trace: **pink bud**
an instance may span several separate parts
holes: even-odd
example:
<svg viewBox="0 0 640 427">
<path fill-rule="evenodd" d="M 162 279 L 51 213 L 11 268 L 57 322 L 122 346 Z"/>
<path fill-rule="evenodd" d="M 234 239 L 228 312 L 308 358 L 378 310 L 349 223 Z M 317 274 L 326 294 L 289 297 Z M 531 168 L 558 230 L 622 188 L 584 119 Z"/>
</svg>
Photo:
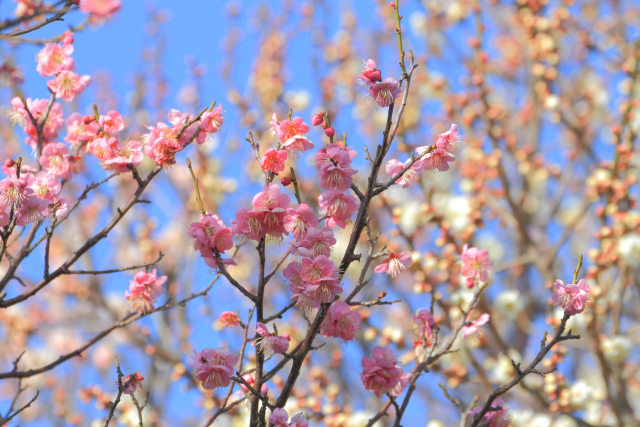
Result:
<svg viewBox="0 0 640 427">
<path fill-rule="evenodd" d="M 329 137 L 331 138 L 332 137 L 335 135 L 335 130 L 331 127 L 329 127 L 325 129 L 325 134 Z"/>
<path fill-rule="evenodd" d="M 14 166 L 15 164 L 14 160 L 10 158 L 7 158 L 4 163 L 5 167 L 6 168 L 10 168 Z"/>
<path fill-rule="evenodd" d="M 68 45 L 73 44 L 74 40 L 73 35 L 74 37 L 74 33 L 70 31 L 66 31 L 62 34 L 61 39 L 61 40 L 64 45 Z"/>
<path fill-rule="evenodd" d="M 317 126 L 321 124 L 323 121 L 324 113 L 319 113 L 312 116 L 312 124 L 313 126 Z"/>
<path fill-rule="evenodd" d="M 286 187 L 286 186 L 290 185 L 292 181 L 291 177 L 287 176 L 283 177 L 282 177 L 280 181 L 281 185 Z"/>
</svg>

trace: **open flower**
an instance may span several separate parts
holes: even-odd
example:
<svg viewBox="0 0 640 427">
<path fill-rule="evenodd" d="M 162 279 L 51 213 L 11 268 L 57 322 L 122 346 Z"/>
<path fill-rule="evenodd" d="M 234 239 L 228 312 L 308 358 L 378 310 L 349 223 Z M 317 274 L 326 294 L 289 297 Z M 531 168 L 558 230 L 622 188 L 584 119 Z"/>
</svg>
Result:
<svg viewBox="0 0 640 427">
<path fill-rule="evenodd" d="M 194 368 L 192 372 L 195 378 L 200 381 L 204 389 L 210 390 L 216 387 L 225 387 L 229 385 L 234 372 L 234 366 L 238 359 L 238 355 L 234 354 L 227 354 L 225 350 L 220 349 L 216 350 L 207 348 L 199 352 L 194 352 L 190 357 L 190 363 Z"/>
<path fill-rule="evenodd" d="M 477 319 L 475 321 L 469 322 L 463 326 L 461 331 L 461 335 L 463 339 L 477 332 L 480 328 L 482 326 L 487 323 L 490 319 L 490 315 L 488 313 L 484 313 Z"/>
<path fill-rule="evenodd" d="M 284 353 L 288 350 L 289 344 L 289 338 L 285 336 L 280 336 L 273 333 L 270 333 L 265 324 L 257 321 L 256 334 L 260 336 L 251 344 L 262 349 L 265 355 L 269 356 L 275 353 Z"/>
<path fill-rule="evenodd" d="M 563 308 L 566 314 L 571 315 L 582 313 L 586 307 L 589 301 L 589 286 L 584 279 L 579 280 L 577 284 L 569 284 L 565 285 L 563 281 L 558 279 L 554 283 L 554 292 L 553 299 L 555 304 Z"/>
<path fill-rule="evenodd" d="M 392 277 L 394 277 L 403 270 L 411 264 L 411 252 L 406 251 L 399 253 L 390 253 L 389 255 L 383 263 L 377 266 L 374 270 L 374 272 L 379 273 L 386 273 Z"/>
<path fill-rule="evenodd" d="M 511 425 L 511 421 L 507 414 L 508 410 L 504 408 L 504 402 L 502 398 L 497 398 L 492 402 L 490 410 L 483 415 L 480 425 L 488 427 L 506 427 Z M 482 411 L 482 406 L 478 407 L 474 407 L 469 413 L 474 417 Z"/>
<path fill-rule="evenodd" d="M 136 374 L 129 375 L 118 380 L 116 380 L 116 386 L 121 387 L 127 386 L 122 390 L 122 393 L 127 394 L 132 394 L 136 391 L 137 387 L 145 378 L 138 372 L 134 373 Z"/>
<path fill-rule="evenodd" d="M 392 78 L 387 78 L 382 82 L 377 82 L 370 85 L 369 90 L 370 95 L 377 104 L 382 107 L 389 107 L 401 93 L 401 90 L 398 86 L 398 81 Z"/>
<path fill-rule="evenodd" d="M 343 301 L 338 301 L 331 305 L 325 318 L 321 326 L 320 333 L 326 337 L 333 337 L 348 341 L 352 340 L 355 336 L 355 332 L 360 329 L 358 326 L 361 321 L 361 315 L 356 311 L 351 309 L 347 303 Z"/>
<path fill-rule="evenodd" d="M 374 392 L 378 398 L 383 394 L 389 393 L 395 396 L 400 394 L 408 382 L 408 378 L 409 374 L 405 374 L 403 370 L 397 365 L 395 356 L 391 350 L 385 347 L 378 347 L 373 350 L 373 359 L 363 356 L 361 362 L 363 371 L 361 375 L 361 379 L 365 388 Z"/>
<path fill-rule="evenodd" d="M 153 301 L 162 294 L 162 285 L 167 281 L 167 276 L 163 276 L 157 277 L 156 268 L 149 273 L 144 271 L 140 271 L 135 274 L 134 278 L 130 283 L 129 291 L 125 293 L 126 298 L 131 302 L 132 308 L 135 311 L 141 313 L 145 313 L 153 310 Z"/>
<path fill-rule="evenodd" d="M 461 274 L 467 278 L 468 283 L 470 282 L 472 286 L 474 280 L 478 280 L 484 282 L 488 281 L 488 273 L 491 266 L 488 250 L 481 250 L 475 247 L 469 247 L 465 244 L 461 255 L 462 263 Z"/>
</svg>

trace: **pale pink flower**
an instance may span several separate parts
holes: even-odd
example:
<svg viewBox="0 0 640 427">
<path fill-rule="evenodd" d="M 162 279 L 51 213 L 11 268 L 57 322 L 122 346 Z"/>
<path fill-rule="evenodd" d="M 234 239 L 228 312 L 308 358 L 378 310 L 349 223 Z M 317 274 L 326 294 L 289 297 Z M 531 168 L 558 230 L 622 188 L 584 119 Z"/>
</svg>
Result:
<svg viewBox="0 0 640 427">
<path fill-rule="evenodd" d="M 484 427 L 507 427 L 511 425 L 511 420 L 507 414 L 508 410 L 504 408 L 504 402 L 502 398 L 497 398 L 492 402 L 490 410 L 485 413 L 480 421 L 480 425 Z M 470 413 L 474 419 L 482 410 L 482 406 L 478 406 L 473 408 Z"/>
<path fill-rule="evenodd" d="M 157 164 L 163 166 L 170 165 L 175 163 L 175 154 L 183 148 L 183 144 L 177 139 L 177 132 L 175 128 L 169 126 L 164 123 L 157 123 L 156 127 L 150 127 L 151 133 L 145 136 L 146 140 L 145 147 L 145 154 L 151 158 Z"/>
<path fill-rule="evenodd" d="M 338 226 L 342 228 L 346 227 L 346 223 L 357 209 L 359 204 L 358 199 L 354 196 L 333 190 L 321 194 L 319 197 L 319 204 L 322 210 L 328 214 L 327 226 L 332 227 Z"/>
<path fill-rule="evenodd" d="M 145 378 L 138 372 L 134 373 L 136 374 L 129 375 L 118 380 L 116 380 L 116 386 L 121 387 L 127 386 L 122 390 L 122 393 L 127 394 L 132 394 L 136 391 L 137 387 Z"/>
<path fill-rule="evenodd" d="M 10 208 L 18 208 L 26 198 L 34 194 L 34 191 L 30 188 L 35 178 L 32 173 L 22 173 L 17 179 L 15 169 L 12 168 L 8 177 L 0 181 L 0 205 Z"/>
<path fill-rule="evenodd" d="M 89 14 L 89 20 L 94 25 L 107 19 L 114 15 L 121 7 L 121 0 L 80 0 L 79 9 L 83 12 Z"/>
<path fill-rule="evenodd" d="M 287 233 L 284 227 L 284 219 L 286 214 L 286 210 L 290 200 L 290 198 L 287 194 L 282 192 L 279 185 L 275 183 L 269 183 L 262 192 L 256 194 L 252 200 L 253 211 L 261 214 L 260 219 L 265 233 L 277 238 L 281 237 L 281 235 Z"/>
<path fill-rule="evenodd" d="M 420 162 L 415 162 L 402 176 L 395 181 L 395 184 L 399 185 L 404 188 L 408 187 L 419 179 L 421 170 Z M 399 174 L 411 161 L 409 158 L 403 165 L 399 160 L 395 159 L 390 159 L 386 164 L 385 168 L 387 174 L 393 178 Z"/>
<path fill-rule="evenodd" d="M 65 141 L 73 146 L 80 146 L 96 138 L 99 131 L 99 126 L 93 118 L 89 116 L 83 116 L 75 111 L 67 118 L 66 125 L 67 133 L 66 131 Z"/>
<path fill-rule="evenodd" d="M 236 213 L 236 221 L 232 220 L 232 231 L 234 235 L 244 238 L 244 239 L 259 240 L 265 235 L 263 223 L 261 221 L 263 214 L 262 212 L 256 212 L 243 208 Z"/>
<path fill-rule="evenodd" d="M 109 160 L 117 156 L 116 152 L 118 148 L 119 143 L 116 137 L 108 137 L 104 136 L 106 137 L 94 138 L 87 144 L 86 151 L 95 156 L 102 162 Z"/>
<path fill-rule="evenodd" d="M 38 133 L 22 101 L 19 97 L 14 97 L 11 102 L 13 111 L 9 115 L 12 122 L 20 124 L 24 129 L 28 136 L 26 142 L 35 150 L 37 146 L 38 137 Z M 51 107 L 44 126 L 42 134 L 45 140 L 45 146 L 51 139 L 58 137 L 58 132 L 64 124 L 63 112 L 61 104 L 55 102 Z M 47 99 L 41 99 L 31 100 L 31 98 L 26 98 L 27 107 L 36 121 L 40 122 L 47 110 L 49 102 Z"/>
<path fill-rule="evenodd" d="M 588 304 L 590 299 L 589 293 L 590 289 L 588 284 L 584 279 L 580 279 L 577 284 L 567 284 L 566 286 L 562 280 L 557 279 L 554 283 L 554 289 L 553 300 L 555 304 L 563 308 L 564 312 L 569 315 L 575 315 L 583 312 Z"/>
<path fill-rule="evenodd" d="M 301 267 L 300 276 L 304 282 L 315 283 L 327 280 L 336 280 L 335 264 L 326 255 L 320 255 L 312 259 L 307 257 L 306 257 L 301 260 Z"/>
<path fill-rule="evenodd" d="M 57 97 L 69 102 L 73 100 L 78 95 L 84 91 L 91 82 L 91 77 L 88 75 L 84 75 L 80 76 L 72 71 L 61 71 L 55 78 L 47 82 L 47 86 Z"/>
<path fill-rule="evenodd" d="M 315 163 L 319 170 L 320 182 L 320 186 L 327 190 L 335 190 L 344 192 L 351 187 L 352 181 L 352 176 L 356 174 L 357 170 L 350 168 L 351 158 L 351 150 L 336 143 L 332 143 L 324 149 L 319 150 L 315 158 Z"/>
<path fill-rule="evenodd" d="M 301 152 L 313 148 L 313 143 L 307 139 L 304 135 L 309 131 L 309 127 L 303 121 L 302 117 L 296 117 L 289 120 L 278 122 L 276 114 L 274 112 L 271 123 L 274 133 L 279 139 L 287 151 L 295 150 Z"/>
<path fill-rule="evenodd" d="M 337 301 L 331 305 L 325 318 L 322 323 L 320 331 L 321 334 L 326 337 L 335 337 L 345 341 L 350 341 L 355 337 L 355 333 L 359 330 L 358 326 L 361 321 L 361 315 L 355 310 L 351 310 L 350 306 L 345 301 Z"/>
<path fill-rule="evenodd" d="M 315 227 L 318 223 L 318 218 L 308 205 L 304 202 L 299 205 L 297 209 L 292 208 L 288 208 L 284 217 L 284 227 L 285 231 L 292 234 L 295 240 L 299 241 L 306 235 L 308 230 L 312 227 Z"/>
<path fill-rule="evenodd" d="M 451 124 L 449 130 L 437 136 L 434 145 L 438 148 L 442 149 L 450 153 L 455 153 L 458 149 L 461 142 L 461 137 L 459 134 L 459 128 L 457 124 Z"/>
<path fill-rule="evenodd" d="M 331 249 L 336 242 L 336 240 L 333 235 L 333 231 L 327 227 L 323 227 L 321 228 L 310 228 L 304 236 L 299 240 L 295 241 L 292 245 L 292 254 L 300 256 L 314 258 L 320 255 L 330 256 Z"/>
<path fill-rule="evenodd" d="M 426 170 L 433 170 L 437 169 L 441 171 L 446 171 L 450 169 L 449 163 L 453 162 L 456 158 L 451 153 L 442 148 L 437 148 L 433 149 L 426 154 L 424 154 L 430 147 L 417 147 L 416 151 L 421 158 L 417 163 L 419 163 L 421 169 Z"/>
<path fill-rule="evenodd" d="M 388 393 L 398 396 L 407 383 L 407 376 L 397 364 L 396 359 L 392 351 L 385 347 L 377 346 L 373 351 L 373 359 L 363 356 L 361 362 L 363 371 L 361 377 L 365 389 L 372 391 L 379 397 L 383 394 Z"/>
<path fill-rule="evenodd" d="M 420 309 L 416 315 L 411 317 L 411 323 L 414 334 L 414 346 L 421 345 L 426 341 L 426 344 L 429 345 L 433 337 L 433 329 L 435 326 L 435 321 L 429 309 Z"/>
<path fill-rule="evenodd" d="M 72 45 L 70 44 L 47 43 L 43 49 L 37 54 L 37 58 L 38 64 L 35 70 L 43 76 L 48 77 L 57 74 L 63 71 L 71 71 L 74 67 L 74 61 L 71 55 L 74 49 Z"/>
<path fill-rule="evenodd" d="M 308 424 L 304 416 L 301 412 L 296 414 L 292 417 L 290 422 L 288 422 L 289 419 L 287 411 L 282 408 L 274 408 L 269 418 L 269 423 L 276 427 L 308 427 Z"/>
<path fill-rule="evenodd" d="M 70 179 L 72 174 L 69 158 L 69 149 L 65 144 L 57 142 L 53 142 L 44 146 L 40 160 L 40 164 L 43 168 L 56 177 L 64 179 Z"/>
<path fill-rule="evenodd" d="M 120 113 L 114 110 L 109 110 L 106 115 L 101 115 L 99 118 L 99 124 L 105 131 L 111 135 L 121 132 L 124 129 L 125 125 L 124 121 Z"/>
<path fill-rule="evenodd" d="M 173 127 L 176 135 L 180 135 L 179 138 L 180 143 L 184 146 L 195 139 L 198 144 L 202 144 L 206 140 L 207 136 L 205 132 L 202 133 L 198 123 L 193 123 L 185 128 L 185 126 L 194 120 L 193 114 L 187 113 L 183 113 L 176 109 L 171 109 L 168 114 L 168 118 Z"/>
<path fill-rule="evenodd" d="M 461 274 L 469 280 L 467 281 L 478 280 L 485 283 L 488 279 L 488 273 L 491 267 L 491 264 L 488 250 L 481 250 L 475 247 L 469 247 L 465 244 L 461 255 L 462 263 Z"/>
<path fill-rule="evenodd" d="M 218 320 L 222 326 L 227 327 L 231 327 L 239 325 L 240 321 L 239 317 L 238 317 L 237 313 L 229 311 L 226 311 L 221 313 L 218 319 Z"/>
<path fill-rule="evenodd" d="M 256 333 L 259 337 L 251 344 L 262 349 L 267 357 L 275 353 L 279 354 L 284 353 L 288 350 L 289 344 L 289 339 L 285 336 L 280 336 L 269 332 L 265 324 L 257 321 Z"/>
<path fill-rule="evenodd" d="M 395 99 L 401 94 L 401 90 L 398 86 L 398 81 L 392 78 L 387 78 L 382 82 L 372 83 L 369 87 L 369 91 L 370 95 L 379 106 L 383 107 L 387 107 L 394 103 Z"/>
<path fill-rule="evenodd" d="M 222 114 L 222 106 L 218 105 L 211 111 L 206 111 L 201 117 L 199 122 L 199 126 L 204 132 L 211 133 L 215 133 L 222 125 L 224 120 Z"/>
<path fill-rule="evenodd" d="M 194 352 L 190 357 L 190 363 L 194 368 L 192 373 L 197 380 L 201 382 L 203 389 L 210 390 L 216 387 L 225 387 L 229 385 L 234 372 L 234 366 L 238 360 L 237 354 L 227 354 L 225 350 L 220 349 L 216 350 L 207 348 L 199 352 Z"/>
<path fill-rule="evenodd" d="M 242 378 L 245 382 L 255 390 L 255 385 L 256 381 L 254 376 L 250 374 L 246 374 L 242 376 Z M 262 396 L 266 396 L 268 389 L 267 384 L 263 383 L 260 390 L 260 395 Z M 246 393 L 250 393 L 250 391 L 248 387 L 242 383 L 239 383 L 240 388 Z"/>
<path fill-rule="evenodd" d="M 217 268 L 217 262 L 214 251 L 222 253 L 233 247 L 233 232 L 231 228 L 226 226 L 218 216 L 206 213 L 200 216 L 200 222 L 192 223 L 187 233 L 190 237 L 194 238 L 194 248 L 200 251 L 207 264 L 213 268 Z"/>
<path fill-rule="evenodd" d="M 54 176 L 46 171 L 41 171 L 36 175 L 34 180 L 30 185 L 30 187 L 39 198 L 49 201 L 52 205 L 57 199 L 57 197 L 61 190 L 61 182 Z"/>
<path fill-rule="evenodd" d="M 480 328 L 482 326 L 487 323 L 490 319 L 490 315 L 487 313 L 483 313 L 479 318 L 472 322 L 468 322 L 462 327 L 461 331 L 461 335 L 463 339 L 470 335 L 476 333 Z"/>
<path fill-rule="evenodd" d="M 119 144 L 113 148 L 110 158 L 107 158 L 102 161 L 102 165 L 105 170 L 115 172 L 119 174 L 129 171 L 129 166 L 136 167 L 143 161 L 143 149 L 141 141 L 131 140 L 123 144 Z"/>
<path fill-rule="evenodd" d="M 403 270 L 411 264 L 412 260 L 412 256 L 410 252 L 406 251 L 399 253 L 390 253 L 389 255 L 383 263 L 377 266 L 374 270 L 374 272 L 379 273 L 386 273 L 392 277 L 394 277 Z"/>
<path fill-rule="evenodd" d="M 168 277 L 164 276 L 157 277 L 156 268 L 149 273 L 144 271 L 140 271 L 136 273 L 132 281 L 130 282 L 129 291 L 125 292 L 125 296 L 131 303 L 133 311 L 140 313 L 147 313 L 154 309 L 153 304 L 154 300 L 162 294 L 162 288 Z"/>
<path fill-rule="evenodd" d="M 22 202 L 16 213 L 16 224 L 20 226 L 25 226 L 32 222 L 41 221 L 49 215 L 49 205 L 48 201 L 39 198 L 31 192 Z"/>
<path fill-rule="evenodd" d="M 361 72 L 358 78 L 364 85 L 368 86 L 381 81 L 381 71 L 376 68 L 376 63 L 373 59 L 369 58 L 364 64 Z"/>
<path fill-rule="evenodd" d="M 61 41 L 63 45 L 68 45 L 73 44 L 74 40 L 74 33 L 68 30 L 61 35 Z"/>
<path fill-rule="evenodd" d="M 287 159 L 288 155 L 286 150 L 276 150 L 272 148 L 268 148 L 261 160 L 261 168 L 265 171 L 270 171 L 276 174 L 281 173 L 285 167 L 285 163 Z"/>
</svg>

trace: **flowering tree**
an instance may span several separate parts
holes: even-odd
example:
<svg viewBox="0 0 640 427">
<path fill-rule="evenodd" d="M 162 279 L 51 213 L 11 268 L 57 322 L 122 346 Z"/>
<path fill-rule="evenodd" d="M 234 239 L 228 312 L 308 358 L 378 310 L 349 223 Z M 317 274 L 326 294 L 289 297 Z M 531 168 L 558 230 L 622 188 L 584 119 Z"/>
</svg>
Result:
<svg viewBox="0 0 640 427">
<path fill-rule="evenodd" d="M 461 423 L 468 426 L 543 425 L 636 425 L 640 420 L 637 344 L 640 232 L 636 185 L 640 43 L 635 41 L 640 7 L 622 2 L 516 1 L 376 2 L 372 29 L 358 23 L 360 9 L 315 2 L 227 6 L 231 27 L 224 39 L 219 83 L 227 88 L 225 99 L 203 100 L 205 68 L 192 58 L 188 63 L 189 80 L 179 94 L 180 109 L 166 106 L 167 82 L 162 71 L 167 13 L 148 9 L 149 45 L 126 106 L 118 103 L 103 73 L 82 74 L 80 40 L 92 31 L 105 33 L 124 10 L 120 0 L 17 1 L 14 16 L 0 22 L 0 40 L 19 49 L 37 49 L 34 63 L 7 54 L 0 69 L 5 89 L 0 219 L 0 424 L 145 425 L 357 426 Z M 246 72 L 239 63 L 243 24 L 255 18 L 255 53 Z M 290 91 L 287 64 L 312 63 L 294 72 L 313 91 Z M 312 33 L 304 52 L 295 52 L 292 40 Z M 32 68 L 38 74 L 32 87 L 25 77 Z"/>
</svg>

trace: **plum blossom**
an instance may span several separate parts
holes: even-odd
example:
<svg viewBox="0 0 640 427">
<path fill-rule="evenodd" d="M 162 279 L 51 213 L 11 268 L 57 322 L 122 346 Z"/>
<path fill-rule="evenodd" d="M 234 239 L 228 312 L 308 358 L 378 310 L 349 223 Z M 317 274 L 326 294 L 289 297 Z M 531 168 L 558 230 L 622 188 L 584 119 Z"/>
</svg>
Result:
<svg viewBox="0 0 640 427">
<path fill-rule="evenodd" d="M 332 302 L 336 295 L 340 294 L 343 291 L 337 279 L 337 274 L 335 264 L 323 254 L 312 259 L 307 257 L 303 258 L 300 262 L 291 262 L 283 271 L 284 276 L 288 279 L 290 289 L 293 294 L 292 299 L 296 302 L 299 307 L 307 309 L 316 308 L 322 303 Z"/>
<path fill-rule="evenodd" d="M 481 250 L 475 247 L 469 247 L 465 244 L 461 256 L 462 262 L 461 275 L 465 277 L 468 288 L 472 288 L 476 280 L 483 282 L 488 281 L 488 274 L 491 267 L 491 264 L 488 250 Z"/>
<path fill-rule="evenodd" d="M 229 311 L 225 311 L 220 314 L 220 315 L 218 319 L 219 323 L 223 326 L 226 327 L 230 327 L 239 325 L 240 321 L 239 316 L 234 312 Z"/>
<path fill-rule="evenodd" d="M 178 140 L 176 129 L 160 122 L 154 127 L 149 128 L 151 132 L 145 136 L 145 154 L 151 158 L 155 163 L 162 166 L 171 165 L 175 163 L 175 154 L 183 148 L 183 144 Z"/>
<path fill-rule="evenodd" d="M 130 140 L 123 144 L 118 144 L 112 147 L 111 157 L 102 160 L 102 165 L 105 170 L 115 172 L 119 174 L 129 171 L 129 167 L 136 167 L 143 161 L 143 147 L 141 142 L 134 140 Z"/>
<path fill-rule="evenodd" d="M 286 214 L 286 210 L 290 200 L 289 196 L 281 191 L 279 185 L 274 183 L 269 183 L 263 191 L 255 195 L 252 201 L 253 211 L 261 214 L 259 217 L 265 234 L 278 238 L 287 233 L 284 227 L 284 218 Z"/>
<path fill-rule="evenodd" d="M 314 258 L 320 255 L 330 256 L 331 249 L 336 242 L 331 229 L 326 227 L 321 228 L 310 228 L 306 234 L 300 240 L 296 241 L 292 244 L 291 252 L 295 255 Z"/>
<path fill-rule="evenodd" d="M 386 273 L 392 277 L 394 277 L 402 271 L 411 264 L 412 260 L 412 256 L 410 252 L 406 251 L 399 253 L 390 253 L 389 255 L 383 263 L 377 266 L 374 270 L 374 272 L 379 273 Z"/>
<path fill-rule="evenodd" d="M 320 186 L 326 190 L 334 190 L 344 192 L 351 187 L 352 181 L 352 176 L 356 174 L 356 170 L 350 167 L 352 157 L 355 156 L 355 151 L 336 143 L 332 143 L 317 152 L 315 159 L 316 166 L 319 170 Z"/>
<path fill-rule="evenodd" d="M 204 132 L 211 133 L 215 133 L 222 125 L 224 121 L 222 114 L 222 106 L 218 105 L 210 111 L 206 111 L 201 117 L 199 122 L 199 126 Z"/>
<path fill-rule="evenodd" d="M 79 75 L 71 71 L 65 71 L 67 70 L 59 72 L 55 78 L 47 82 L 47 86 L 57 97 L 69 102 L 85 90 L 91 82 L 91 77 L 88 75 Z"/>
<path fill-rule="evenodd" d="M 373 59 L 369 58 L 364 64 L 361 72 L 358 77 L 362 84 L 368 86 L 381 81 L 381 71 L 376 68 L 376 63 Z"/>
<path fill-rule="evenodd" d="M 217 259 L 214 252 L 223 253 L 233 247 L 233 232 L 231 228 L 226 226 L 220 218 L 214 214 L 206 213 L 200 215 L 200 221 L 192 223 L 187 233 L 190 237 L 194 238 L 194 249 L 198 250 L 208 265 L 213 268 L 217 268 Z"/>
<path fill-rule="evenodd" d="M 490 315 L 487 313 L 483 313 L 479 318 L 472 322 L 468 322 L 462 327 L 461 331 L 461 335 L 463 339 L 473 334 L 479 330 L 481 326 L 487 323 L 490 319 Z"/>
<path fill-rule="evenodd" d="M 433 329 L 435 326 L 435 321 L 429 309 L 420 309 L 415 316 L 412 316 L 411 323 L 414 335 L 414 346 L 423 345 L 425 341 L 428 346 L 433 338 Z"/>
<path fill-rule="evenodd" d="M 261 220 L 262 216 L 262 212 L 257 212 L 242 208 L 236 214 L 236 220 L 232 220 L 232 230 L 234 235 L 239 237 L 242 244 L 246 239 L 259 240 L 264 236 L 264 228 Z"/>
<path fill-rule="evenodd" d="M 100 115 L 98 123 L 103 130 L 111 135 L 121 132 L 125 128 L 125 124 L 123 119 L 119 112 L 113 110 L 109 110 L 106 115 Z"/>
<path fill-rule="evenodd" d="M 345 341 L 349 341 L 353 339 L 357 330 L 359 330 L 358 326 L 361 321 L 361 315 L 355 310 L 351 310 L 350 306 L 345 301 L 337 301 L 329 307 L 327 315 L 321 325 L 320 333 L 326 337 L 334 337 Z"/>
<path fill-rule="evenodd" d="M 441 171 L 447 171 L 450 167 L 450 163 L 455 160 L 454 154 L 459 148 L 461 141 L 461 137 L 459 134 L 459 127 L 455 124 L 451 124 L 450 129 L 443 133 L 438 135 L 433 146 L 422 146 L 416 148 L 416 153 L 421 158 L 419 162 L 421 169 L 426 170 L 433 170 L 437 169 Z"/>
<path fill-rule="evenodd" d="M 288 422 L 289 418 L 288 414 L 286 410 L 282 408 L 274 408 L 269 418 L 269 423 L 276 427 L 308 427 L 308 424 L 304 416 L 301 412 L 296 414 L 292 417 L 290 422 Z"/>
<path fill-rule="evenodd" d="M 566 286 L 562 280 L 557 279 L 554 283 L 554 290 L 553 299 L 554 303 L 562 308 L 567 315 L 575 315 L 583 312 L 588 304 L 590 299 L 589 292 L 590 291 L 588 283 L 583 279 L 579 280 L 577 284 L 567 284 Z"/>
<path fill-rule="evenodd" d="M 52 76 L 64 71 L 71 71 L 74 67 L 74 61 L 71 55 L 74 50 L 73 46 L 70 44 L 47 43 L 43 49 L 37 54 L 37 60 L 38 64 L 36 68 L 37 72 L 46 77 Z"/>
<path fill-rule="evenodd" d="M 44 146 L 40 160 L 40 164 L 43 168 L 56 177 L 64 179 L 70 179 L 72 174 L 69 158 L 69 149 L 65 144 L 57 142 L 53 142 Z"/>
<path fill-rule="evenodd" d="M 26 142 L 35 150 L 37 146 L 38 136 L 38 132 L 27 110 L 28 109 L 33 117 L 37 122 L 41 121 L 48 110 L 49 100 L 45 99 L 39 99 L 33 100 L 27 97 L 26 104 L 26 109 L 20 97 L 14 97 L 11 102 L 12 110 L 9 114 L 11 121 L 18 124 L 23 127 L 28 136 Z M 61 104 L 57 103 L 53 103 L 42 131 L 42 135 L 44 139 L 44 146 L 51 140 L 58 136 L 58 132 L 64 124 L 63 112 Z"/>
<path fill-rule="evenodd" d="M 126 387 L 122 391 L 122 393 L 127 394 L 132 394 L 136 391 L 137 387 L 145 378 L 138 372 L 134 374 L 128 375 L 115 381 L 118 387 Z"/>
<path fill-rule="evenodd" d="M 269 332 L 265 324 L 257 321 L 256 334 L 259 336 L 252 344 L 262 349 L 267 357 L 275 353 L 285 353 L 288 349 L 289 345 L 289 341 L 288 337 L 275 334 Z"/>
<path fill-rule="evenodd" d="M 79 10 L 83 12 L 89 14 L 89 20 L 94 25 L 108 19 L 121 9 L 121 0 L 80 0 Z"/>
<path fill-rule="evenodd" d="M 283 120 L 282 122 L 278 122 L 276 114 L 274 112 L 271 123 L 274 133 L 279 139 L 287 151 L 297 151 L 301 152 L 313 148 L 314 144 L 303 135 L 309 131 L 309 127 L 303 121 L 302 117 L 296 117 L 289 120 Z"/>
<path fill-rule="evenodd" d="M 170 109 L 168 116 L 169 121 L 173 126 L 174 130 L 179 140 L 185 147 L 190 141 L 195 140 L 199 145 L 206 141 L 207 136 L 205 132 L 201 132 L 201 129 L 198 123 L 192 123 L 194 119 L 193 115 L 189 113 L 183 113 L 176 109 Z"/>
<path fill-rule="evenodd" d="M 65 141 L 72 146 L 81 146 L 97 137 L 97 135 L 100 129 L 94 118 L 90 116 L 83 116 L 75 111 L 66 119 L 66 132 Z"/>
<path fill-rule="evenodd" d="M 191 372 L 197 380 L 201 382 L 203 389 L 210 390 L 216 387 L 225 387 L 229 385 L 234 372 L 234 366 L 238 360 L 238 355 L 234 354 L 227 354 L 226 350 L 220 349 L 215 350 L 207 348 L 199 352 L 195 352 L 189 357 L 190 363 L 194 368 Z"/>
<path fill-rule="evenodd" d="M 34 179 L 34 175 L 30 173 L 22 173 L 19 178 L 16 175 L 15 169 L 11 169 L 9 176 L 0 181 L 0 205 L 10 208 L 17 208 L 22 205 L 23 201 L 28 197 L 32 195 L 33 191 L 30 187 Z"/>
<path fill-rule="evenodd" d="M 162 294 L 162 286 L 166 281 L 168 276 L 163 276 L 157 277 L 156 268 L 149 273 L 144 271 L 140 271 L 136 273 L 132 281 L 130 282 L 129 291 L 125 292 L 125 297 L 131 302 L 132 310 L 139 313 L 146 313 L 152 311 L 154 307 L 153 304 L 154 300 Z"/>
<path fill-rule="evenodd" d="M 285 231 L 292 234 L 295 240 L 299 241 L 306 235 L 308 230 L 318 224 L 318 218 L 308 205 L 303 202 L 296 209 L 292 208 L 288 208 L 284 217 L 284 227 Z"/>
<path fill-rule="evenodd" d="M 288 155 L 286 150 L 276 150 L 272 148 L 268 148 L 261 160 L 261 166 L 262 170 L 266 171 L 270 171 L 276 174 L 278 174 L 284 171 L 285 165 Z"/>
<path fill-rule="evenodd" d="M 404 188 L 408 187 L 419 179 L 421 170 L 420 162 L 415 162 L 402 176 L 395 181 L 395 184 L 399 185 Z M 403 163 L 396 159 L 390 159 L 386 164 L 385 168 L 386 172 L 389 176 L 394 177 L 399 174 L 402 170 L 410 164 L 411 158 Z"/>
<path fill-rule="evenodd" d="M 25 226 L 31 222 L 42 221 L 49 213 L 49 205 L 48 201 L 38 198 L 32 191 L 22 202 L 16 213 L 16 224 L 20 226 Z"/>
<path fill-rule="evenodd" d="M 485 413 L 480 421 L 480 425 L 488 427 L 506 427 L 511 425 L 511 421 L 507 414 L 508 410 L 504 408 L 504 402 L 502 398 L 497 398 L 492 402 L 490 410 Z M 470 413 L 474 418 L 482 412 L 482 406 L 472 408 Z"/>
<path fill-rule="evenodd" d="M 373 351 L 373 359 L 363 356 L 361 361 L 362 369 L 361 379 L 366 390 L 373 391 L 379 398 L 382 394 L 389 393 L 395 396 L 400 394 L 408 382 L 409 374 L 406 374 L 397 364 L 395 356 L 389 348 L 377 346 Z"/>
<path fill-rule="evenodd" d="M 373 83 L 369 86 L 369 94 L 380 107 L 389 107 L 401 93 L 401 90 L 398 86 L 398 81 L 392 78 L 386 78 L 385 81 Z"/>
<path fill-rule="evenodd" d="M 46 171 L 42 171 L 35 175 L 35 178 L 30 185 L 30 187 L 38 197 L 51 203 L 55 203 L 57 201 L 57 197 L 61 190 L 61 182 L 54 176 Z"/>
<path fill-rule="evenodd" d="M 326 226 L 333 227 L 337 226 L 341 228 L 345 227 L 347 222 L 358 208 L 358 202 L 357 197 L 333 190 L 321 194 L 318 201 L 321 209 L 329 215 Z"/>
</svg>

